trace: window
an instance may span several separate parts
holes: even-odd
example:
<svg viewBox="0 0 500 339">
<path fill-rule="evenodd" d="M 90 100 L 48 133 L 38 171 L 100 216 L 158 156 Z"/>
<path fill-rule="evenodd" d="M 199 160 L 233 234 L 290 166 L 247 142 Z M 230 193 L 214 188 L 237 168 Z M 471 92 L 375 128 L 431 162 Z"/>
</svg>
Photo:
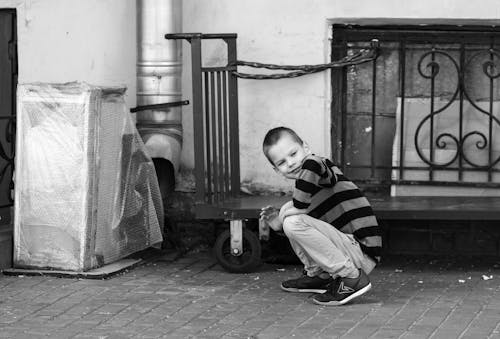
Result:
<svg viewBox="0 0 500 339">
<path fill-rule="evenodd" d="M 465 26 L 382 26 L 333 25 L 332 59 L 336 60 L 363 48 L 369 48 L 372 39 L 379 39 L 380 53 L 376 61 L 332 71 L 332 150 L 334 159 L 341 165 L 345 173 L 355 181 L 380 187 L 387 187 L 391 184 L 459 185 L 500 188 L 500 29 L 493 27 Z"/>
</svg>

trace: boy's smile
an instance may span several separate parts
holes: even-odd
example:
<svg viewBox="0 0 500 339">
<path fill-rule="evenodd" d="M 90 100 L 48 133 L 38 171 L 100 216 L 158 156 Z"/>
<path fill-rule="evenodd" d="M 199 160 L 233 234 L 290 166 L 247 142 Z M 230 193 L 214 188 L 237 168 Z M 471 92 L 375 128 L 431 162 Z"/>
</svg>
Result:
<svg viewBox="0 0 500 339">
<path fill-rule="evenodd" d="M 305 158 L 309 153 L 308 145 L 304 144 L 302 145 L 296 141 L 293 137 L 285 133 L 274 145 L 270 146 L 267 153 L 269 158 L 274 165 L 275 170 L 282 174 L 284 176 L 289 179 L 297 179 L 301 169 L 302 164 Z"/>
</svg>

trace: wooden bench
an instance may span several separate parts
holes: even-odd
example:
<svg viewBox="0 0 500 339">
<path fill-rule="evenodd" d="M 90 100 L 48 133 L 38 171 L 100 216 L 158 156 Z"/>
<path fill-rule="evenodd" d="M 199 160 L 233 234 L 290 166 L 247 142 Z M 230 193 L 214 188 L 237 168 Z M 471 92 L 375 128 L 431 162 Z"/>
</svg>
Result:
<svg viewBox="0 0 500 339">
<path fill-rule="evenodd" d="M 367 196 L 378 219 L 387 220 L 500 220 L 500 197 L 462 197 L 414 196 L 400 197 L 378 196 Z M 218 204 L 197 204 L 195 209 L 196 217 L 200 219 L 221 219 L 226 220 L 249 219 L 258 219 L 261 208 L 268 205 L 279 207 L 291 198 L 287 196 L 243 196 L 235 198 L 230 198 Z"/>
<path fill-rule="evenodd" d="M 246 221 L 258 219 L 261 208 L 270 205 L 278 208 L 287 201 L 290 200 L 290 196 L 240 196 L 227 199 L 216 204 L 208 204 L 202 203 L 196 204 L 195 209 L 196 219 L 210 219 L 223 220 L 229 223 L 229 230 L 221 233 L 217 239 L 214 248 L 215 255 L 222 266 L 229 271 L 236 272 L 247 272 L 253 270 L 259 265 L 261 252 L 259 239 L 266 238 L 269 231 L 264 225 L 259 224 L 258 230 L 248 231 L 245 226 Z M 424 197 L 420 196 L 404 197 L 374 196 L 368 198 L 371 203 L 378 220 L 381 222 L 393 220 L 454 220 L 459 221 L 500 220 L 500 197 L 438 197 L 434 196 Z"/>
</svg>

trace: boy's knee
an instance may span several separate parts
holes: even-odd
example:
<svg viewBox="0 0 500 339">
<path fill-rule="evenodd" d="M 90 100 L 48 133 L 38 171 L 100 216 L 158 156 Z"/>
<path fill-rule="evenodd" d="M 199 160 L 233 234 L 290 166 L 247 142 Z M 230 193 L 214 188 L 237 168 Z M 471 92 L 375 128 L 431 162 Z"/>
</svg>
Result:
<svg viewBox="0 0 500 339">
<path fill-rule="evenodd" d="M 285 234 L 289 237 L 293 235 L 296 231 L 302 228 L 304 224 L 301 213 L 297 215 L 292 215 L 285 218 L 283 222 L 283 230 Z"/>
</svg>

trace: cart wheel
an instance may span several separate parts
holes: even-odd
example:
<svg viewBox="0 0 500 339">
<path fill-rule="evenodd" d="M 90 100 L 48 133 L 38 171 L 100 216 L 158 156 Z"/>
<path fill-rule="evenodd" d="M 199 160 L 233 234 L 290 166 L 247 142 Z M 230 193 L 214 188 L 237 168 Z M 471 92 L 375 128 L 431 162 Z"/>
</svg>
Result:
<svg viewBox="0 0 500 339">
<path fill-rule="evenodd" d="M 257 235 L 247 229 L 243 229 L 243 253 L 238 256 L 231 255 L 230 232 L 229 230 L 223 231 L 217 238 L 214 245 L 214 253 L 217 260 L 221 266 L 229 272 L 238 273 L 246 273 L 254 270 L 261 265 L 261 245 Z"/>
</svg>

